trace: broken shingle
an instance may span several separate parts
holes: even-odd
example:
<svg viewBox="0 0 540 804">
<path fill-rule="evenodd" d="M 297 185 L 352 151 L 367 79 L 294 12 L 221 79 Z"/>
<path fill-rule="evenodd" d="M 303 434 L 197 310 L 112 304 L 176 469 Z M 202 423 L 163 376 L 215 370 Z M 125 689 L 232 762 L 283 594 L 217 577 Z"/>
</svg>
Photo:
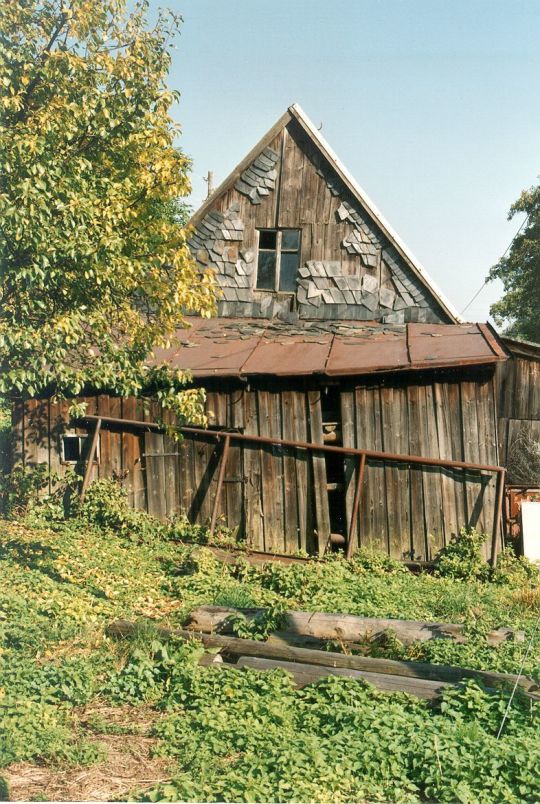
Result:
<svg viewBox="0 0 540 804">
<path fill-rule="evenodd" d="M 373 293 L 378 289 L 379 285 L 378 280 L 373 276 L 366 274 L 362 280 L 362 286 L 363 290 L 369 293 Z"/>
<path fill-rule="evenodd" d="M 381 306 L 389 308 L 393 307 L 396 296 L 395 292 L 387 288 L 380 288 L 379 298 Z"/>
</svg>

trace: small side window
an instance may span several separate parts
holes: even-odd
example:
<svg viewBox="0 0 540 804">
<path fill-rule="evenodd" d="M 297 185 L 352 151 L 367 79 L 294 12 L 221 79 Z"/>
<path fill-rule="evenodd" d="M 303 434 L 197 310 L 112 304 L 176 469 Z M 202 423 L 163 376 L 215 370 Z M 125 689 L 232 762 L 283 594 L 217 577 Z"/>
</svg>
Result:
<svg viewBox="0 0 540 804">
<path fill-rule="evenodd" d="M 75 464 L 79 463 L 85 459 L 85 445 L 86 437 L 73 433 L 65 433 L 61 439 L 61 459 L 63 463 L 70 464 Z M 99 443 L 95 461 L 99 462 Z"/>
</svg>

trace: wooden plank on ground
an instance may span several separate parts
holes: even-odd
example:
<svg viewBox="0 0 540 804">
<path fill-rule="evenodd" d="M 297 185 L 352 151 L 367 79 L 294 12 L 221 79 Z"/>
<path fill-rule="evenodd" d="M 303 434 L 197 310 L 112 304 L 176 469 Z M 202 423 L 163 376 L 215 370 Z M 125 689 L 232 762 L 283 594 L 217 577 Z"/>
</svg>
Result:
<svg viewBox="0 0 540 804">
<path fill-rule="evenodd" d="M 390 618 L 374 618 L 340 613 L 291 611 L 284 613 L 279 633 L 282 637 L 287 634 L 309 636 L 319 639 L 334 640 L 338 639 L 347 642 L 360 642 L 365 639 L 372 640 L 391 630 L 399 640 L 405 644 L 434 639 L 450 639 L 456 642 L 462 643 L 467 641 L 466 627 L 461 624 L 406 620 Z M 192 610 L 185 623 L 186 627 L 195 631 L 210 632 L 225 632 L 230 628 L 229 619 L 240 612 L 249 620 L 265 611 L 259 608 L 239 609 L 224 606 L 204 605 Z M 495 646 L 509 640 L 524 642 L 524 632 L 511 630 L 507 627 L 491 630 L 486 636 L 486 644 Z"/>
<path fill-rule="evenodd" d="M 297 687 L 303 687 L 329 676 L 335 676 L 351 678 L 361 681 L 369 682 L 379 690 L 390 693 L 403 692 L 427 700 L 438 700 L 446 687 L 453 686 L 446 682 L 417 679 L 410 679 L 400 676 L 396 676 L 365 671 L 305 664 L 255 657 L 241 657 L 235 666 L 239 668 L 247 668 L 264 671 L 282 669 L 291 674 Z"/>
<path fill-rule="evenodd" d="M 220 634 L 210 634 L 182 629 L 172 629 L 162 626 L 157 626 L 161 639 L 169 639 L 172 635 L 185 639 L 198 639 L 206 648 L 218 648 L 226 659 L 244 656 L 283 660 L 319 666 L 360 670 L 411 679 L 421 679 L 451 683 L 458 683 L 466 679 L 475 679 L 480 681 L 486 686 L 492 688 L 519 686 L 522 691 L 537 696 L 540 689 L 539 684 L 530 677 L 420 662 L 402 661 L 340 653 L 320 649 L 297 647 L 271 634 L 265 642 L 239 638 Z M 137 628 L 134 624 L 125 620 L 116 620 L 107 627 L 107 635 L 125 638 L 131 636 Z"/>
</svg>

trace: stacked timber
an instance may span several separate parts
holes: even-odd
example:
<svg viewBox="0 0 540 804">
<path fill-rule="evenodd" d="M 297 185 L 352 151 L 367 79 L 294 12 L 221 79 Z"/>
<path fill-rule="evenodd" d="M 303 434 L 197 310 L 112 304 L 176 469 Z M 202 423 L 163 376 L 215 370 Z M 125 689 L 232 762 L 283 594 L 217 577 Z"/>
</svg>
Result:
<svg viewBox="0 0 540 804">
<path fill-rule="evenodd" d="M 264 671 L 280 668 L 290 673 L 297 686 L 302 687 L 327 676 L 340 676 L 369 682 L 383 692 L 402 692 L 431 701 L 438 699 L 446 687 L 457 685 L 467 679 L 475 679 L 489 689 L 519 687 L 523 694 L 535 701 L 540 700 L 540 687 L 531 679 L 521 676 L 417 662 L 399 661 L 346 654 L 295 646 L 287 643 L 283 638 L 270 637 L 267 642 L 263 642 L 201 631 L 178 629 L 174 631 L 164 628 L 159 628 L 161 637 L 166 638 L 172 635 L 184 639 L 198 639 L 206 648 L 214 650 L 212 656 L 203 657 L 202 663 L 222 669 L 233 668 L 249 668 Z M 128 637 L 136 631 L 136 625 L 126 621 L 116 621 L 109 626 L 108 634 L 112 636 Z"/>
<path fill-rule="evenodd" d="M 283 623 L 277 636 L 293 639 L 299 636 L 321 640 L 335 640 L 347 643 L 376 639 L 391 631 L 404 644 L 438 638 L 450 639 L 456 642 L 466 642 L 465 627 L 461 624 L 453 624 L 380 618 L 372 618 L 332 613 L 287 611 L 283 617 Z M 188 629 L 209 633 L 216 632 L 225 633 L 231 629 L 230 623 L 231 617 L 242 613 L 249 621 L 265 611 L 257 608 L 241 609 L 207 605 L 196 608 L 189 616 L 185 624 Z M 487 645 L 496 646 L 507 640 L 524 641 L 524 633 L 506 628 L 491 630 L 486 636 Z"/>
</svg>

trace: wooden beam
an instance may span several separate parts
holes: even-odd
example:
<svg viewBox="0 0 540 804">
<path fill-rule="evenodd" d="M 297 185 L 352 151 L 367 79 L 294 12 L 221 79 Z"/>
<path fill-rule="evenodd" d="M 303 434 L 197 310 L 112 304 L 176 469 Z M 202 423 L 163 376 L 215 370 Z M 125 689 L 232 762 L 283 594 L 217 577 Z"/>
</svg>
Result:
<svg viewBox="0 0 540 804">
<path fill-rule="evenodd" d="M 211 518 L 209 531 L 210 535 L 214 534 L 218 513 L 223 483 L 230 447 L 230 435 L 226 434 L 224 441 L 224 444 L 220 462 L 216 491 Z"/>
<path fill-rule="evenodd" d="M 367 671 L 309 664 L 270 659 L 259 657 L 240 657 L 236 665 L 239 669 L 245 667 L 262 671 L 282 669 L 291 674 L 297 687 L 303 687 L 329 676 L 337 676 L 367 681 L 381 691 L 390 693 L 403 692 L 424 699 L 433 701 L 440 698 L 445 688 L 453 685 L 446 682 L 390 675 Z"/>
<path fill-rule="evenodd" d="M 158 626 L 157 630 L 161 638 L 167 639 L 173 636 L 188 640 L 198 640 L 207 648 L 219 648 L 225 658 L 245 657 L 250 656 L 334 668 L 343 668 L 395 676 L 451 683 L 458 683 L 466 679 L 475 679 L 490 687 L 518 684 L 524 691 L 538 696 L 539 685 L 529 677 L 421 662 L 401 661 L 346 654 L 293 646 L 271 635 L 266 642 L 245 639 L 218 634 L 210 634 L 182 629 L 174 629 Z M 107 627 L 107 634 L 114 637 L 129 638 L 136 632 L 137 626 L 129 621 L 116 620 Z"/>
<path fill-rule="evenodd" d="M 98 417 L 95 426 L 84 475 L 80 495 L 80 502 L 83 503 L 89 485 L 92 472 L 94 458 L 96 454 L 100 431 L 101 429 L 101 418 Z"/>
<path fill-rule="evenodd" d="M 346 558 L 350 559 L 352 555 L 354 542 L 355 533 L 357 529 L 357 525 L 362 487 L 363 483 L 366 457 L 363 453 L 360 457 L 357 482 L 355 490 L 355 493 L 347 542 Z"/>
<path fill-rule="evenodd" d="M 394 632 L 397 638 L 405 644 L 439 638 L 450 639 L 456 642 L 467 642 L 464 624 L 455 624 L 382 618 L 371 618 L 339 613 L 288 611 L 284 613 L 284 620 L 280 633 L 299 634 L 325 640 L 340 640 L 346 642 L 356 642 L 363 639 L 372 639 L 390 630 Z M 186 622 L 187 627 L 197 631 L 214 632 L 222 628 L 230 616 L 240 613 L 251 619 L 265 611 L 259 608 L 245 609 L 208 605 L 203 605 L 193 610 Z M 524 632 L 503 628 L 491 630 L 486 636 L 487 644 L 495 646 L 509 639 L 524 641 Z"/>
<path fill-rule="evenodd" d="M 497 475 L 496 486 L 496 491 L 495 514 L 492 528 L 491 561 L 491 565 L 495 567 L 497 556 L 497 544 L 499 533 L 501 537 L 501 550 L 504 545 L 502 544 L 504 531 L 502 516 L 506 470 L 504 469 Z"/>
</svg>

